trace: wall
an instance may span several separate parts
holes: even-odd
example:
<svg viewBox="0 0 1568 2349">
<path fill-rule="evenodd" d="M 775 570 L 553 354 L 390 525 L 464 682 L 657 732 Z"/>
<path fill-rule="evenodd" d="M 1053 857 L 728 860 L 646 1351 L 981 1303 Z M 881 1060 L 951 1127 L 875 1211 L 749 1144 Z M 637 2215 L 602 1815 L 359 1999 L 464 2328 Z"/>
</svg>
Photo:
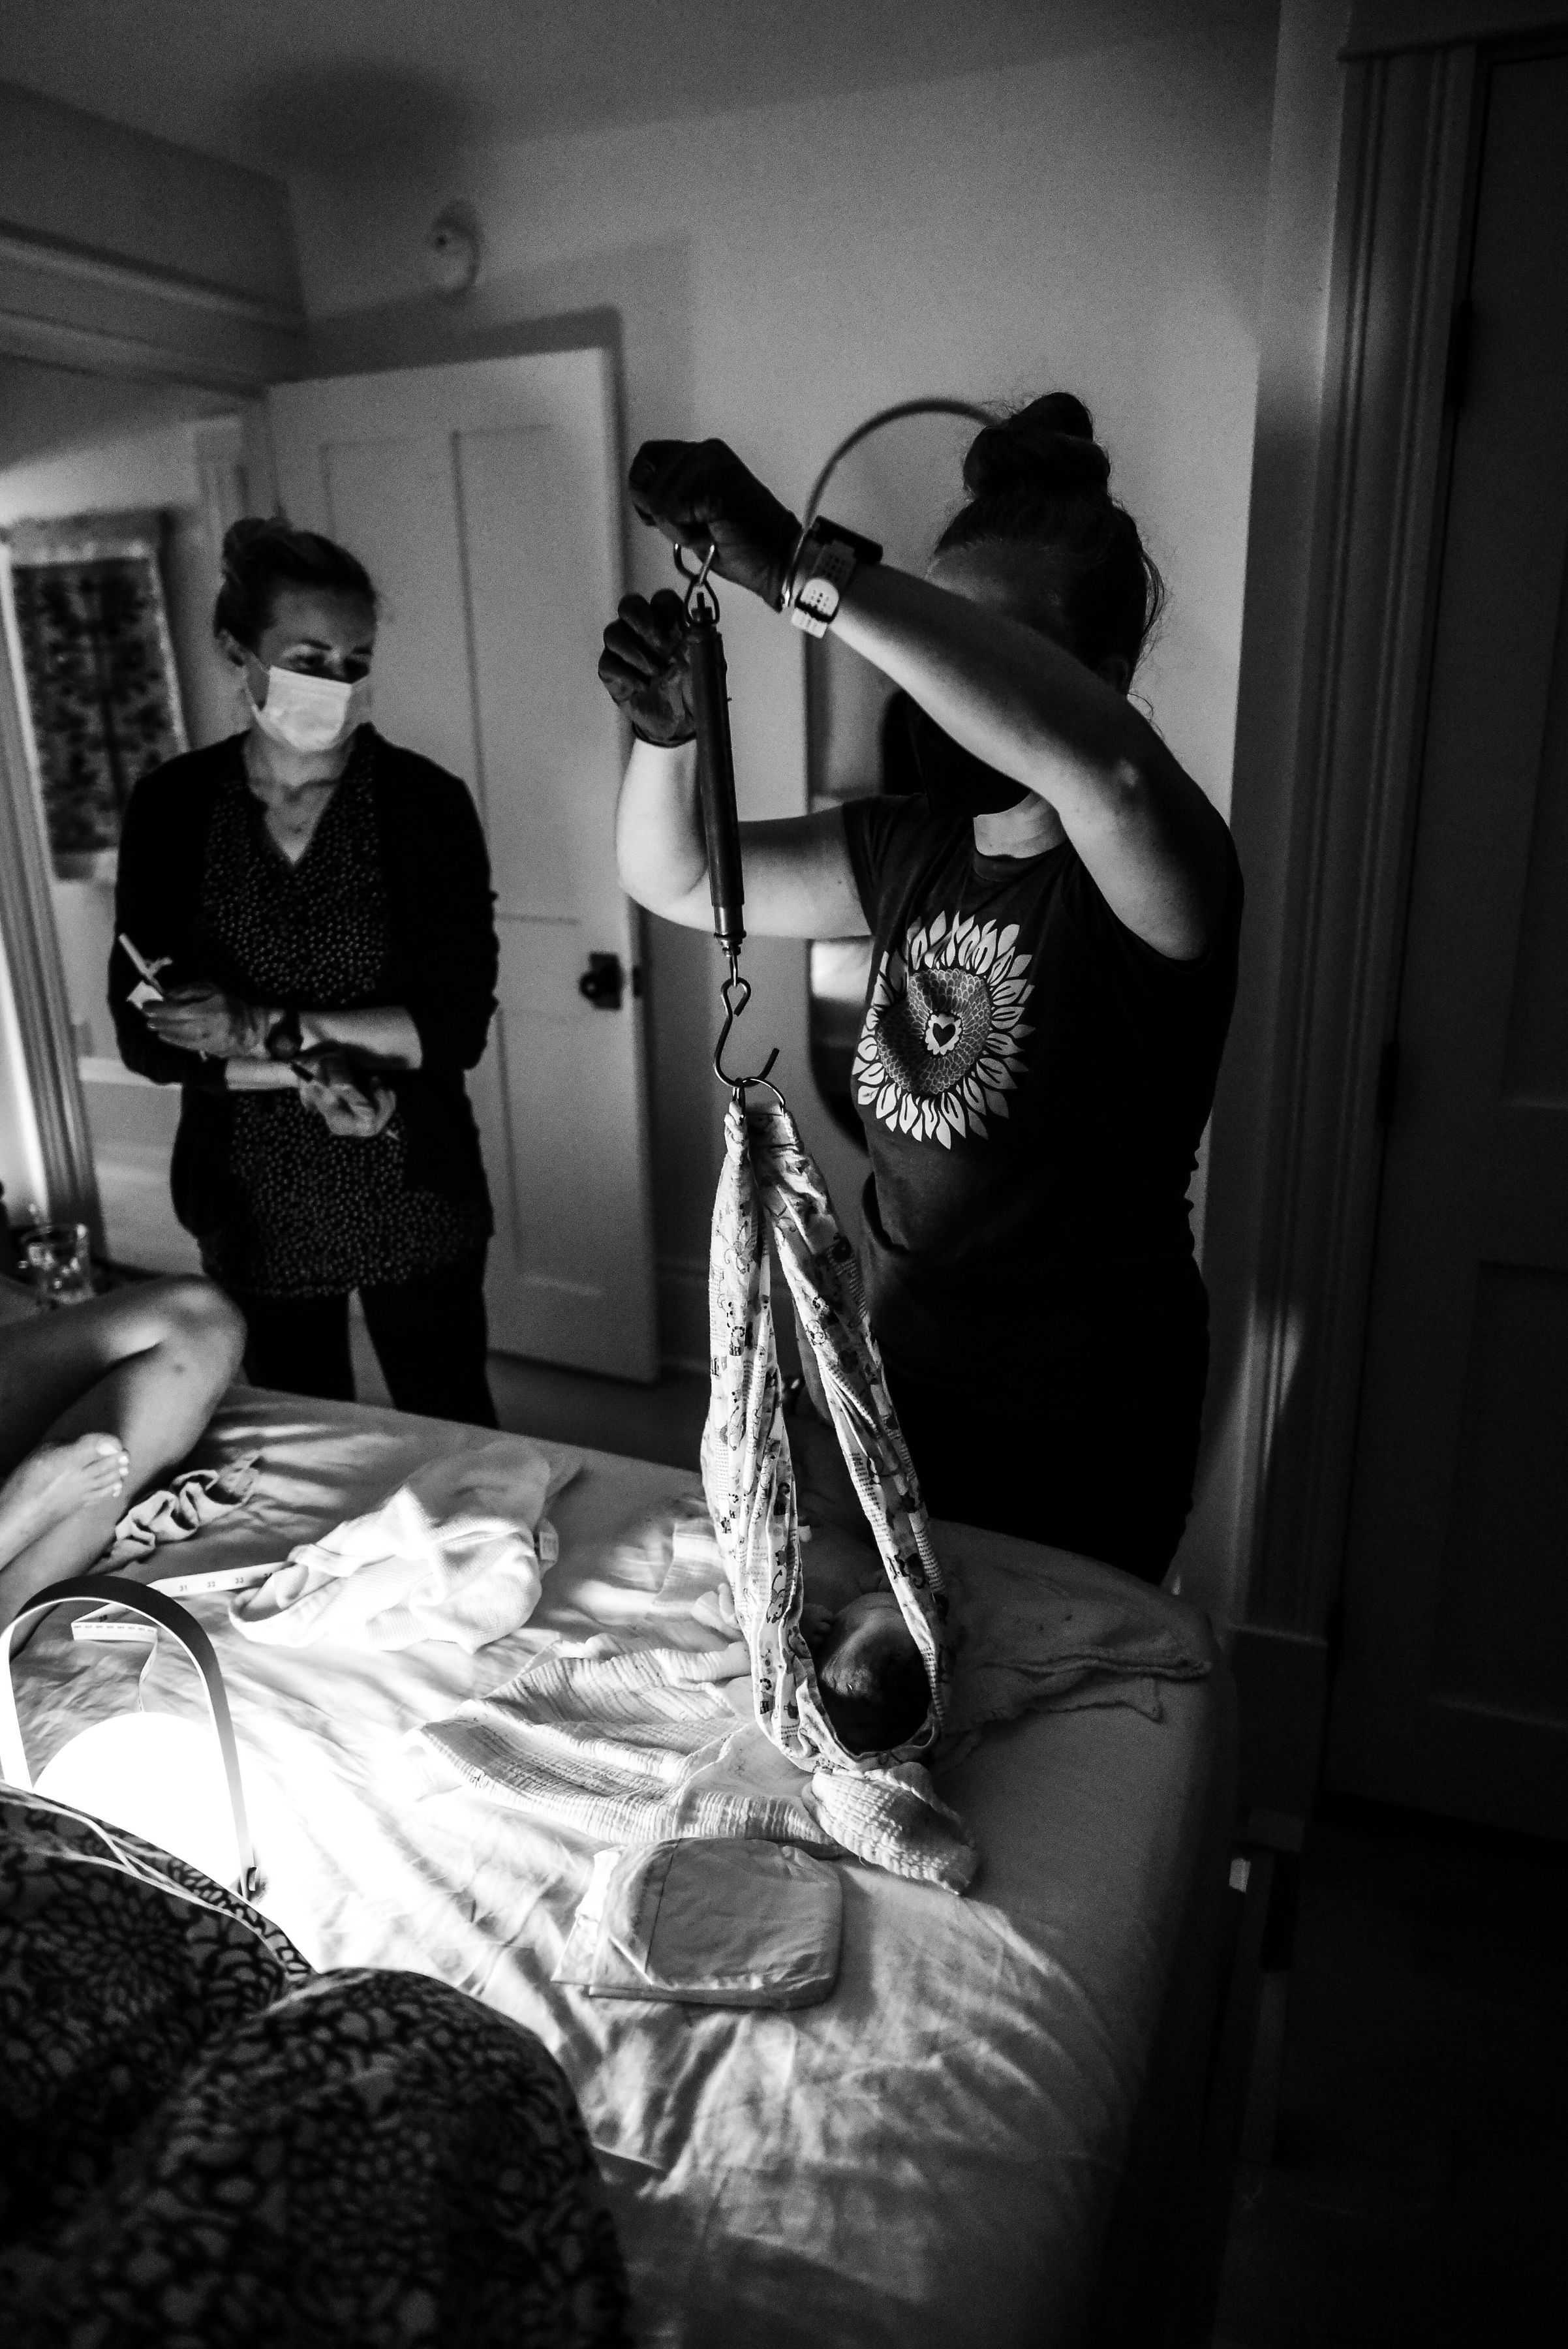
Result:
<svg viewBox="0 0 1568 2349">
<path fill-rule="evenodd" d="M 0 84 L 0 465 L 131 428 L 168 410 L 199 411 L 187 397 L 191 385 L 218 386 L 230 406 L 297 367 L 301 345 L 291 213 L 282 183 Z M 49 1028 L 0 1019 L 0 1162 L 14 1172 L 30 1157 L 53 1213 L 92 1213 L 92 1187 L 72 1066 Z M 54 958 L 44 911 L 27 885 L 9 895 L 4 996 L 13 1006 L 53 999 Z M 26 782 L 8 693 L 0 761 L 8 810 Z M 77 506 L 81 489 L 71 483 L 65 501 Z"/>
<path fill-rule="evenodd" d="M 291 309 L 298 293 L 287 194 L 279 181 L 0 83 L 0 219 L 8 227 L 97 254 L 119 255 L 189 283 L 242 290 L 256 299 Z"/>
<path fill-rule="evenodd" d="M 1293 866 L 1303 855 L 1301 811 L 1312 783 L 1300 755 L 1315 534 L 1322 486 L 1324 380 L 1328 360 L 1344 77 L 1338 56 L 1350 14 L 1349 0 L 1285 0 L 1282 12 L 1261 326 L 1262 347 L 1231 822 L 1249 888 L 1238 1005 L 1217 1096 L 1211 1135 L 1206 1274 L 1211 1295 L 1213 1351 L 1199 1489 L 1180 1558 L 1184 1587 L 1220 1619 L 1241 1622 L 1251 1613 L 1250 1582 L 1272 1431 L 1286 1396 L 1268 1397 L 1267 1171 L 1279 1090 L 1290 1081 L 1292 1046 L 1284 1013 L 1292 979 L 1284 954 Z M 1300 1703 L 1272 1710 L 1308 1715 L 1321 1695 L 1322 1657 L 1305 1657 Z M 1283 1371 L 1287 1392 L 1302 1350 L 1300 1330 L 1288 1334 Z"/>
<path fill-rule="evenodd" d="M 292 191 L 315 373 L 341 373 L 576 339 L 613 336 L 623 357 L 628 450 L 646 437 L 715 432 L 730 440 L 784 497 L 797 502 L 836 439 L 876 407 L 926 392 L 1014 398 L 1057 383 L 1085 396 L 1116 459 L 1116 486 L 1143 523 L 1173 588 L 1172 616 L 1142 684 L 1166 737 L 1221 807 L 1228 807 L 1241 626 L 1274 47 L 1274 10 L 1262 6 L 1244 31 L 1126 46 L 1016 71 L 655 126 L 472 150 L 380 178 L 298 178 Z M 703 1356 L 703 1264 L 722 1102 L 695 1043 L 714 1027 L 714 954 L 705 939 L 655 926 L 649 947 L 656 1201 L 667 1352 Z M 736 752 L 746 813 L 786 813 L 805 804 L 801 645 L 794 631 L 736 595 L 726 602 Z M 763 942 L 748 949 L 753 1036 L 784 1045 L 779 1072 L 843 1204 L 854 1195 L 862 1162 L 809 1107 L 804 947 Z M 435 211 L 456 195 L 474 202 L 488 241 L 484 276 L 467 304 L 451 307 L 418 290 L 421 237 Z M 629 579 L 645 591 L 669 577 L 663 546 L 628 520 Z"/>
</svg>

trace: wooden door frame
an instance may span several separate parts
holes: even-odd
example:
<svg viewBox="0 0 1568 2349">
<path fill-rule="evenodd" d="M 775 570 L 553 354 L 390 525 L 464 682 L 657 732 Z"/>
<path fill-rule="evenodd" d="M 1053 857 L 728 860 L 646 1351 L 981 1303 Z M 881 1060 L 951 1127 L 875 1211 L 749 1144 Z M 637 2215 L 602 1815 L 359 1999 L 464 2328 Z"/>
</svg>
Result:
<svg viewBox="0 0 1568 2349">
<path fill-rule="evenodd" d="M 0 356 L 59 366 L 127 382 L 176 382 L 232 394 L 248 419 L 241 451 L 221 419 L 207 423 L 197 451 L 204 498 L 217 518 L 229 519 L 234 471 L 247 471 L 253 483 L 271 484 L 264 398 L 268 383 L 302 371 L 306 320 L 299 311 L 0 222 Z M 87 1222 L 99 1249 L 104 1237 L 88 1128 L 49 892 L 47 862 L 11 659 L 0 657 L 0 942 L 9 968 L 22 1060 L 21 1076 L 32 1108 L 48 1216 Z"/>
<path fill-rule="evenodd" d="M 1501 44 L 1568 31 L 1563 2 L 1361 0 L 1344 47 L 1342 138 L 1305 630 L 1299 648 L 1300 716 L 1281 821 L 1289 823 L 1256 1244 L 1250 1259 L 1235 1568 L 1236 1661 L 1246 1704 L 1269 1721 L 1253 1751 L 1267 1757 L 1253 1798 L 1286 1810 L 1306 1807 L 1317 1775 L 1355 1453 L 1398 992 L 1452 435 L 1452 394 L 1463 356 L 1456 304 L 1464 279 L 1488 55 Z"/>
</svg>

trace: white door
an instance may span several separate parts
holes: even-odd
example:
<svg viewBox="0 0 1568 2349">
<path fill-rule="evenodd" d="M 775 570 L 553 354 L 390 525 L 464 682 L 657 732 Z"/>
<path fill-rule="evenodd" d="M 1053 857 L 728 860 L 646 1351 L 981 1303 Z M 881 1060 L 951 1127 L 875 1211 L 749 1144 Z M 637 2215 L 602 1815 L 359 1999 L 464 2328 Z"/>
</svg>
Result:
<svg viewBox="0 0 1568 2349">
<path fill-rule="evenodd" d="M 1385 1174 L 1345 1580 L 1344 1653 L 1330 1725 L 1329 1782 L 1352 1791 L 1533 1832 L 1568 1836 L 1568 57 L 1500 62 L 1490 76 L 1471 277 L 1472 356 L 1455 438 L 1398 1028 L 1398 1058 Z"/>
<path fill-rule="evenodd" d="M 616 879 L 611 821 L 625 750 L 618 720 L 595 674 L 600 636 L 622 588 L 613 367 L 607 352 L 584 351 L 473 362 L 280 386 L 270 394 L 279 489 L 291 520 L 330 534 L 363 559 L 384 600 L 373 687 L 378 728 L 463 778 L 472 788 L 489 836 L 501 940 L 500 1007 L 486 1059 L 472 1082 L 498 1223 L 489 1279 L 492 1343 L 504 1351 L 646 1381 L 657 1374 L 655 1299 L 637 920 Z M 597 954 L 623 982 L 590 1002 L 578 987 Z"/>
</svg>

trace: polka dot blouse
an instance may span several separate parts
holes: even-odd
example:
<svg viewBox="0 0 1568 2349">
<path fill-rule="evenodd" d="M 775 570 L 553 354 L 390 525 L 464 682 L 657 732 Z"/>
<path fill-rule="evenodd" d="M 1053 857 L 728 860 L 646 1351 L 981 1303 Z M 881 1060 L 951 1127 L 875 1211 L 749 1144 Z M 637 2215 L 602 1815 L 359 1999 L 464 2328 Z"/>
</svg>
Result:
<svg viewBox="0 0 1568 2349">
<path fill-rule="evenodd" d="M 409 1179 L 407 1133 L 401 1111 L 371 1140 L 337 1136 L 291 1091 L 234 1093 L 225 1187 L 231 1207 L 220 1230 L 202 1237 L 206 1269 L 234 1290 L 268 1296 L 322 1296 L 412 1278 L 465 1257 L 483 1244 L 492 1222 L 483 1201 L 452 1199 Z M 202 906 L 203 927 L 226 951 L 248 1000 L 327 1010 L 371 1008 L 389 1003 L 389 905 L 371 784 L 377 737 L 362 729 L 348 765 L 299 861 L 292 865 L 273 839 L 238 755 L 220 786 L 207 849 Z"/>
</svg>

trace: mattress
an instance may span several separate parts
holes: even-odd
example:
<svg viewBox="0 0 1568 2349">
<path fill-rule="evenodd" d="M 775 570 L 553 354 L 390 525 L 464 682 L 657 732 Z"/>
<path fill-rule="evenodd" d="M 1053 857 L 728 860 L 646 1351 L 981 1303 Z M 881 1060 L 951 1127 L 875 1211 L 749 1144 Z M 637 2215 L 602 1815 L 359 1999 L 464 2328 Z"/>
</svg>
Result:
<svg viewBox="0 0 1568 2349">
<path fill-rule="evenodd" d="M 640 2342 L 691 2349 L 753 2337 L 785 2344 L 1049 2345 L 1154 2337 L 1195 2129 L 1225 1892 L 1235 1764 L 1230 1675 L 1161 1684 L 1158 1721 L 1125 1704 L 1037 1714 L 993 1729 L 939 1784 L 977 1837 L 981 1869 L 964 1899 L 846 1863 L 841 1977 L 826 2004 L 796 2013 L 711 2011 L 589 1997 L 549 1980 L 590 1872 L 591 1846 L 462 1789 L 411 1801 L 400 1754 L 409 1730 L 511 1677 L 548 1636 L 633 1625 L 648 1605 L 651 1578 L 617 1546 L 628 1523 L 698 1487 L 696 1475 L 594 1451 L 552 1509 L 562 1548 L 532 1624 L 473 1657 L 436 1642 L 393 1653 L 255 1646 L 227 1626 L 225 1599 L 190 1601 L 218 1650 L 246 1771 L 268 1909 L 316 1965 L 411 1968 L 459 1986 L 539 2033 L 574 2083 L 629 2263 Z M 239 1390 L 221 1408 L 197 1460 L 264 1454 L 262 1482 L 244 1508 L 140 1571 L 184 1573 L 279 1558 L 290 1546 L 374 1505 L 421 1462 L 486 1440 L 455 1424 Z M 33 1770 L 85 1723 L 135 1703 L 140 1651 L 76 1645 L 62 1617 L 49 1618 L 16 1666 L 20 1715 Z M 202 1714 L 195 1674 L 163 1640 L 142 1694 L 150 1708 Z M 950 1572 L 992 1537 L 938 1525 L 935 1539 Z M 1042 1552 L 1091 1592 L 1123 1581 L 1108 1568 Z M 1192 1616 L 1179 1601 L 1139 1590 L 1138 1604 Z"/>
</svg>

